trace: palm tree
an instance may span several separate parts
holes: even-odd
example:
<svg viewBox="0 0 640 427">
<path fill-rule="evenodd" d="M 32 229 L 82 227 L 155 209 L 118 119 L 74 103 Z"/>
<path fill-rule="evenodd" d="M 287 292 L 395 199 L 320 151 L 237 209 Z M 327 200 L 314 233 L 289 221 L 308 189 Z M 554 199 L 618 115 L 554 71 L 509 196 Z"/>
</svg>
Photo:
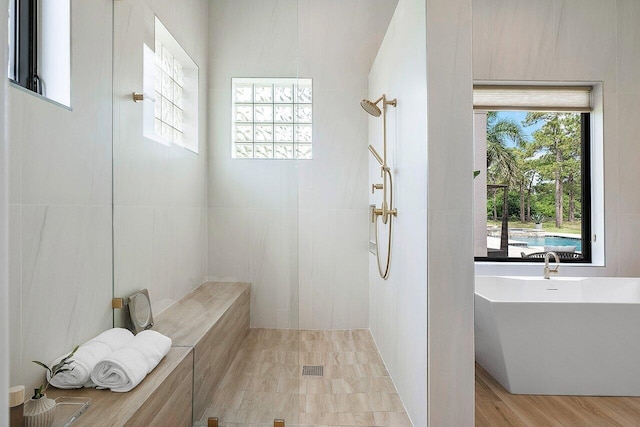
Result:
<svg viewBox="0 0 640 427">
<path fill-rule="evenodd" d="M 498 117 L 498 112 L 494 111 L 487 112 L 487 170 L 492 169 L 492 174 L 494 178 L 504 181 L 506 183 L 517 181 L 518 174 L 517 160 L 513 151 L 509 149 L 508 144 L 510 142 L 519 147 L 523 147 L 527 141 L 520 124 L 510 118 Z"/>
<path fill-rule="evenodd" d="M 522 191 L 523 174 L 518 165 L 518 159 L 513 149 L 508 146 L 510 142 L 519 147 L 524 147 L 527 141 L 520 124 L 510 118 L 498 117 L 498 112 L 490 110 L 487 114 L 487 178 L 495 183 L 500 182 L 509 186 L 520 186 Z M 494 211 L 493 209 L 494 220 L 497 220 L 496 199 L 496 189 L 492 193 Z"/>
</svg>

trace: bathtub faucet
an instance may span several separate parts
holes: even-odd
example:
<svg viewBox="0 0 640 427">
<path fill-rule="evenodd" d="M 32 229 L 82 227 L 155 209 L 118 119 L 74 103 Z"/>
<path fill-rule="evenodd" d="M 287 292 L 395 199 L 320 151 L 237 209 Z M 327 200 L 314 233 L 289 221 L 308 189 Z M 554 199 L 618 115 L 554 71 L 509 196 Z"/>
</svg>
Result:
<svg viewBox="0 0 640 427">
<path fill-rule="evenodd" d="M 550 251 L 545 254 L 544 280 L 545 279 L 550 279 L 550 274 L 558 274 L 559 264 L 560 266 L 560 261 L 559 257 L 556 252 Z M 549 262 L 552 255 L 555 259 L 556 265 L 553 269 L 549 267 Z"/>
</svg>

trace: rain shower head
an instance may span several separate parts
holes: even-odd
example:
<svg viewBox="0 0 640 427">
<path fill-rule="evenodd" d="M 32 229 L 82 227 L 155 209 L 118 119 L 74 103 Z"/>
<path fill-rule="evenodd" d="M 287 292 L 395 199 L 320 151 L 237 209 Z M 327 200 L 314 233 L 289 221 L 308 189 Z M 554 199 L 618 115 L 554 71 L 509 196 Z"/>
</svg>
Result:
<svg viewBox="0 0 640 427">
<path fill-rule="evenodd" d="M 371 101 L 366 99 L 362 100 L 361 105 L 364 110 L 369 114 L 375 117 L 379 117 L 382 113 L 380 109 L 376 104 L 380 101 L 381 97 L 379 100 L 375 102 L 375 103 Z"/>
</svg>

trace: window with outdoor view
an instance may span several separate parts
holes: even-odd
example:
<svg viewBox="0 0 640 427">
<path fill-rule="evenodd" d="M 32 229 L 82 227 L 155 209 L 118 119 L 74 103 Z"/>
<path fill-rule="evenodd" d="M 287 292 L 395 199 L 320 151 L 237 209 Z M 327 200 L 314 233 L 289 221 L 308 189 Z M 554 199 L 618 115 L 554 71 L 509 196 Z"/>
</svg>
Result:
<svg viewBox="0 0 640 427">
<path fill-rule="evenodd" d="M 474 90 L 475 128 L 474 139 L 476 160 L 474 213 L 475 219 L 475 260 L 500 261 L 542 261 L 546 252 L 555 251 L 563 262 L 591 262 L 591 237 L 590 135 L 589 88 L 563 88 L 572 96 L 582 96 L 582 102 L 575 105 L 561 93 L 552 94 L 554 88 L 528 88 L 524 90 L 540 93 L 519 94 L 517 101 L 524 105 L 517 105 L 507 96 L 498 96 L 492 101 Z M 547 99 L 551 93 L 554 97 Z"/>
</svg>

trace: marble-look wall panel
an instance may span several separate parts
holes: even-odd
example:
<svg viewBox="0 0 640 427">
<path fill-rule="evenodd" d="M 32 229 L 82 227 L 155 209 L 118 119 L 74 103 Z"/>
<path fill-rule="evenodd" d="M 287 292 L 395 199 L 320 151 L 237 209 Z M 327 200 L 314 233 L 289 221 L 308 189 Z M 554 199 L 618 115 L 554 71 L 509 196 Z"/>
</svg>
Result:
<svg viewBox="0 0 640 427">
<path fill-rule="evenodd" d="M 483 1 L 473 0 L 474 21 L 473 26 L 473 67 L 474 79 L 499 79 L 508 80 L 515 75 L 527 80 L 543 80 L 552 78 L 555 68 L 555 55 L 557 36 L 563 11 L 563 0 L 499 0 Z"/>
<path fill-rule="evenodd" d="M 105 102 L 111 96 L 111 2 L 103 1 L 89 3 L 77 0 L 72 2 L 72 66 L 71 111 L 12 88 L 10 129 L 12 144 L 20 155 L 20 181 L 11 183 L 19 186 L 20 203 L 29 204 L 107 205 L 111 204 L 111 102 Z M 13 122 L 13 101 L 20 97 L 16 104 L 16 122 Z"/>
<path fill-rule="evenodd" d="M 578 1 L 549 1 L 545 0 L 508 2 L 500 0 L 473 0 L 473 79 L 478 80 L 579 80 L 601 81 L 603 87 L 604 181 L 605 267 L 569 266 L 561 267 L 561 275 L 594 276 L 625 276 L 635 271 L 634 263 L 623 254 L 634 250 L 632 245 L 640 236 L 630 222 L 640 210 L 640 202 L 634 185 L 638 179 L 636 163 L 638 125 L 633 110 L 638 108 L 640 64 L 636 52 L 640 43 L 640 34 L 637 23 L 640 19 L 640 7 L 635 0 Z M 478 265 L 475 272 L 479 274 L 541 274 L 538 266 Z M 528 56 L 524 52 L 538 52 L 539 39 L 532 37 L 552 22 L 557 30 L 548 41 L 548 52 L 552 52 L 553 57 L 541 62 L 536 55 Z M 547 21 L 534 18 L 531 10 L 546 10 Z M 521 57 L 523 61 L 521 67 L 509 66 L 508 59 Z M 500 31 L 488 31 L 496 27 Z"/>
<path fill-rule="evenodd" d="M 7 401 L 9 396 L 7 391 L 10 385 L 9 371 L 10 365 L 10 344 L 12 336 L 9 323 L 10 310 L 9 265 L 9 238 L 9 227 L 10 215 L 8 205 L 10 197 L 9 188 L 10 172 L 8 166 L 10 162 L 8 148 L 6 117 L 6 105 L 7 75 L 4 70 L 0 74 L 0 125 L 3 130 L 0 133 L 0 167 L 2 177 L 0 187 L 0 272 L 0 314 L 0 369 L 0 401 Z M 0 57 L 6 58 L 7 34 L 7 18 L 4 11 L 8 11 L 8 3 L 3 0 L 0 4 L 0 8 L 3 12 L 0 15 Z M 8 407 L 0 408 L 0 419 L 7 420 L 9 416 Z"/>
<path fill-rule="evenodd" d="M 425 2 L 410 0 L 400 0 L 369 75 L 368 97 L 376 98 L 384 92 L 390 98 L 398 98 L 397 108 L 388 107 L 388 155 L 394 178 L 394 195 L 398 216 L 393 221 L 393 234 L 390 273 L 387 281 L 380 278 L 375 255 L 369 254 L 369 321 L 372 334 L 414 425 L 419 426 L 427 425 L 427 226 L 427 106 L 426 102 L 427 86 L 426 13 Z M 371 118 L 369 120 L 369 142 L 382 152 L 382 118 Z M 380 168 L 375 160 L 369 156 L 369 184 L 380 183 Z M 378 219 L 380 230 L 379 248 L 384 268 L 387 237 L 387 228 Z M 381 192 L 369 196 L 369 203 L 381 204 Z"/>
<path fill-rule="evenodd" d="M 633 214 L 622 214 L 617 217 L 618 224 L 617 225 L 618 244 L 619 250 L 617 255 L 618 265 L 618 275 L 622 277 L 640 277 L 640 266 L 637 259 L 637 240 L 640 235 L 640 214 L 635 213 Z"/>
<path fill-rule="evenodd" d="M 298 234 L 297 230 L 298 210 L 294 209 L 254 209 L 252 212 L 250 238 L 250 260 L 251 282 L 257 284 L 252 287 L 251 300 L 251 327 L 290 328 L 298 328 L 297 320 L 290 317 L 290 310 L 297 311 L 297 307 L 291 307 L 291 294 L 298 286 Z"/>
<path fill-rule="evenodd" d="M 47 362 L 98 334 L 112 325 L 110 302 L 112 291 L 111 228 L 112 71 L 112 2 L 107 0 L 88 2 L 72 0 L 72 55 L 71 110 L 63 108 L 11 86 L 7 99 L 9 109 L 7 129 L 10 147 L 9 183 L 11 196 L 10 225 L 11 250 L 9 260 L 11 316 L 10 329 L 11 385 L 24 384 L 28 389 L 40 385 L 45 373 L 30 360 L 42 360 Z"/>
<path fill-rule="evenodd" d="M 251 282 L 250 257 L 251 245 L 250 240 L 253 209 L 221 208 L 208 208 L 209 216 L 208 220 L 209 230 L 208 234 L 209 242 L 209 258 L 208 265 L 210 281 L 221 282 Z"/>
<path fill-rule="evenodd" d="M 252 283 L 252 327 L 354 328 L 366 326 L 368 321 L 366 276 L 367 272 L 367 117 L 358 104 L 367 94 L 367 74 L 396 3 L 392 0 L 322 1 L 317 0 L 252 2 L 226 0 L 213 3 L 210 10 L 210 45 L 211 65 L 209 199 L 209 277 L 213 280 L 246 280 Z M 312 161 L 232 160 L 230 149 L 231 77 L 294 77 L 313 78 L 314 92 L 314 149 Z M 266 222 L 261 216 L 265 209 L 268 215 L 278 214 Z"/>
<path fill-rule="evenodd" d="M 552 80 L 562 80 L 605 81 L 604 89 L 605 93 L 616 93 L 616 64 L 617 52 L 616 27 L 617 23 L 616 4 L 617 0 L 563 0 L 563 8 L 559 18 L 558 33 L 554 42 L 555 62 L 555 69 Z"/>
<path fill-rule="evenodd" d="M 22 102 L 24 95 L 19 91 L 13 89 L 7 84 L 6 100 L 6 104 L 11 107 L 11 114 L 7 114 L 7 122 L 4 128 L 7 138 L 7 142 L 10 146 L 7 169 L 8 169 L 8 198 L 9 204 L 18 205 L 21 203 L 21 186 L 22 154 L 21 144 L 14 143 L 12 144 L 8 141 L 18 141 L 23 127 L 23 113 Z"/>
<path fill-rule="evenodd" d="M 114 279 L 117 284 L 117 296 L 125 296 L 145 287 L 150 291 L 153 313 L 159 313 L 205 281 L 207 245 L 206 235 L 202 231 L 207 225 L 206 209 L 186 207 L 159 208 L 140 206 L 121 206 L 114 209 L 114 262 L 116 266 Z M 123 322 L 122 313 L 116 310 L 116 322 Z"/>
<path fill-rule="evenodd" d="M 13 381 L 18 379 L 22 364 L 24 362 L 22 344 L 22 326 L 23 322 L 22 309 L 22 288 L 21 284 L 22 270 L 22 261 L 21 257 L 22 247 L 21 205 L 9 205 L 8 241 L 9 246 L 8 283 L 10 284 L 8 292 L 9 310 L 9 347 L 11 350 L 11 354 L 9 370 Z"/>
<path fill-rule="evenodd" d="M 367 234 L 369 221 L 368 208 L 358 210 L 346 209 L 300 210 L 300 265 L 308 267 L 300 271 L 300 324 L 302 329 L 341 329 L 368 328 L 368 299 L 361 296 L 368 294 L 368 282 L 366 272 L 368 268 L 368 241 L 359 237 Z"/>
<path fill-rule="evenodd" d="M 208 2 L 204 0 L 190 0 L 178 3 L 167 1 L 126 0 L 114 3 L 114 29 L 116 36 L 114 66 L 114 293 L 121 298 L 146 287 L 149 291 L 154 313 L 160 312 L 203 283 L 207 275 L 207 161 L 207 54 Z M 174 145 L 165 146 L 142 136 L 143 104 L 131 102 L 131 91 L 141 91 L 143 83 L 142 43 L 154 48 L 154 22 L 156 15 L 198 66 L 199 153 Z M 122 312 L 115 312 L 116 325 L 122 325 L 124 320 Z"/>
<path fill-rule="evenodd" d="M 617 173 L 619 178 L 618 185 L 618 193 L 625 196 L 619 198 L 618 211 L 621 214 L 640 214 L 640 195 L 638 191 L 638 181 L 639 179 L 638 166 L 640 159 L 640 151 L 637 149 L 619 149 L 617 159 Z M 617 98 L 618 121 L 617 132 L 619 141 L 624 142 L 628 142 L 628 148 L 637 147 L 640 133 L 640 123 L 637 119 L 638 112 L 640 107 L 640 94 L 619 94 Z"/>
<path fill-rule="evenodd" d="M 112 293 L 111 284 L 111 206 L 65 206 L 21 205 L 22 328 L 21 380 L 32 386 L 43 376 L 42 369 L 29 361 L 33 360 L 50 361 L 109 327 L 112 321 L 110 301 Z"/>
<path fill-rule="evenodd" d="M 640 3 L 636 0 L 617 0 L 617 7 L 617 87 L 620 92 L 625 93 L 640 93 L 640 80 L 638 77 L 638 71 L 640 68 L 640 27 L 637 22 L 640 22 Z"/>
<path fill-rule="evenodd" d="M 360 83 L 351 88 L 325 90 L 322 85 L 314 80 L 314 154 L 313 161 L 301 163 L 298 168 L 299 196 L 299 208 L 304 209 L 361 209 L 367 205 L 367 158 L 369 154 L 367 148 L 367 115 L 360 105 L 361 99 L 367 96 L 367 80 L 362 77 Z"/>
<path fill-rule="evenodd" d="M 428 292 L 429 426 L 473 425 L 475 417 L 474 396 L 474 299 L 473 236 L 473 178 L 472 41 L 472 0 L 429 0 L 427 4 L 427 78 L 428 224 Z"/>
</svg>

